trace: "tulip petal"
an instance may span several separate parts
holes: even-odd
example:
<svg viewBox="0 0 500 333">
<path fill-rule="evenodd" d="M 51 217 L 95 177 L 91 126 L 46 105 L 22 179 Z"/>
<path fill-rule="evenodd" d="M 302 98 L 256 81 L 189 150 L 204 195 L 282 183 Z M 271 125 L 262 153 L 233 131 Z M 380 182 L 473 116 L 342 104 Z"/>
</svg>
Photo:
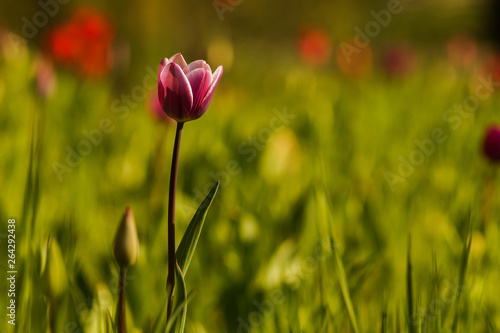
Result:
<svg viewBox="0 0 500 333">
<path fill-rule="evenodd" d="M 203 68 L 197 68 L 186 75 L 187 78 L 190 84 L 193 96 L 193 102 L 190 115 L 189 113 L 189 118 L 194 117 L 198 118 L 201 114 L 198 116 L 199 111 L 199 107 L 205 95 L 205 93 L 208 89 L 211 83 L 212 79 L 212 73 L 208 71 Z"/>
<path fill-rule="evenodd" d="M 168 58 L 164 58 L 160 63 L 160 71 L 167 65 L 169 61 L 168 62 Z"/>
<path fill-rule="evenodd" d="M 186 74 L 198 68 L 203 68 L 210 71 L 211 74 L 212 72 L 210 66 L 203 60 L 198 60 L 191 63 L 184 68 L 183 69 L 184 73 L 186 73 Z"/>
<path fill-rule="evenodd" d="M 207 109 L 212 99 L 214 92 L 223 73 L 223 66 L 219 66 L 215 72 L 213 73 L 211 85 L 210 86 L 206 92 L 200 106 L 200 112 L 203 114 Z"/>
<path fill-rule="evenodd" d="M 179 54 L 176 54 L 169 59 L 169 63 L 175 63 L 180 66 L 181 69 L 184 69 L 187 65 L 187 64 L 184 59 L 181 53 L 177 53 Z"/>
<path fill-rule="evenodd" d="M 165 88 L 160 78 L 163 70 L 168 63 L 168 59 L 166 58 L 164 58 L 161 62 L 159 67 L 158 78 L 158 97 L 160 104 L 163 108 L 163 103 L 165 96 Z"/>
<path fill-rule="evenodd" d="M 193 101 L 193 97 L 191 87 L 187 78 L 180 66 L 174 62 L 170 62 L 163 70 L 160 76 L 160 80 L 165 88 L 165 94 L 163 108 L 170 117 L 178 121 L 184 120 L 191 109 Z"/>
</svg>

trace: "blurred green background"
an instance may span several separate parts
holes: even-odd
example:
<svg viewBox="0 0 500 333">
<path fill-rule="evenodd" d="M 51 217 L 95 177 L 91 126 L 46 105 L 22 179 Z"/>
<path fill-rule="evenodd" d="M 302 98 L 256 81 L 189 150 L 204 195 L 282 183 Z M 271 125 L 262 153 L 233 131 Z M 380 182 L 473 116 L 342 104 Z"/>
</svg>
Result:
<svg viewBox="0 0 500 333">
<path fill-rule="evenodd" d="M 167 268 L 167 189 L 175 127 L 155 112 L 156 75 L 160 60 L 181 51 L 187 62 L 205 58 L 213 70 L 222 64 L 225 71 L 206 115 L 185 125 L 181 146 L 177 199 L 177 241 L 181 238 L 196 209 L 217 179 L 223 183 L 209 213 L 186 283 L 189 290 L 199 289 L 188 307 L 187 332 L 495 332 L 500 325 L 499 201 L 495 193 L 497 168 L 484 158 L 481 148 L 486 126 L 499 121 L 500 58 L 497 49 L 497 2 L 475 1 L 319 1 L 301 2 L 236 0 L 132 3 L 61 1 L 23 2 L 4 0 L 0 5 L 0 163 L 1 261 L 2 277 L 7 274 L 7 219 L 16 218 L 17 326 L 7 324 L 8 284 L 0 283 L 1 332 L 49 332 L 48 294 L 43 275 L 48 237 L 58 242 L 70 285 L 59 303 L 55 332 L 102 332 L 108 315 L 114 317 L 117 298 L 118 269 L 112 257 L 112 239 L 127 204 L 134 210 L 141 246 L 139 264 L 130 270 L 127 291 L 129 332 L 148 332 L 164 303 Z M 384 24 L 377 23 L 372 11 L 390 13 Z M 443 141 L 430 143 L 435 129 L 442 129 Z M 411 235 L 411 276 L 407 255 Z M 356 45 L 357 27 L 370 38 L 358 37 Z M 357 50 L 346 57 L 346 46 Z M 478 88 L 487 95 L 479 99 Z"/>
</svg>

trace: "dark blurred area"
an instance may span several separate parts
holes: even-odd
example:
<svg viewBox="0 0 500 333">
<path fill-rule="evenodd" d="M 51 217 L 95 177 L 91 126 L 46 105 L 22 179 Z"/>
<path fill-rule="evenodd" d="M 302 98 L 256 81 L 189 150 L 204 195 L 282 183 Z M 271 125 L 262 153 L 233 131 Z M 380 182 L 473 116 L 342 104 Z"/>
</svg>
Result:
<svg viewBox="0 0 500 333">
<path fill-rule="evenodd" d="M 484 37 L 489 40 L 494 44 L 497 49 L 500 48 L 500 1 L 496 0 L 491 0 L 486 6 L 485 22 Z"/>
<path fill-rule="evenodd" d="M 82 7 L 99 12 L 108 19 L 114 37 L 113 46 L 119 58 L 117 64 L 120 80 L 129 82 L 144 72 L 142 64 L 156 64 L 158 60 L 180 49 L 191 59 L 207 57 L 209 44 L 220 39 L 229 40 L 235 47 L 235 57 L 239 57 L 239 46 L 254 44 L 253 50 L 274 58 L 278 58 L 294 50 L 297 39 L 309 27 L 320 27 L 335 47 L 341 41 L 352 36 L 354 26 L 363 29 L 365 24 L 373 19 L 373 11 L 378 12 L 387 8 L 392 1 L 323 1 L 295 2 L 291 4 L 287 1 L 231 1 L 227 0 L 174 2 L 153 1 L 137 4 L 112 1 L 77 1 L 47 0 L 18 2 L 8 0 L 0 3 L 0 26 L 20 36 L 30 33 L 28 40 L 30 48 L 46 49 L 48 35 L 57 27 L 65 24 Z M 464 34 L 496 46 L 500 44 L 500 1 L 396 1 L 402 9 L 401 13 L 391 17 L 390 28 L 383 28 L 378 36 L 372 40 L 371 47 L 401 41 L 426 48 L 443 45 L 451 35 Z M 89 56 L 88 62 L 97 55 L 99 46 L 92 46 L 96 51 L 88 50 Z M 98 39 L 90 37 L 91 44 L 100 43 Z M 103 69 L 95 68 L 90 71 L 98 71 Z"/>
</svg>

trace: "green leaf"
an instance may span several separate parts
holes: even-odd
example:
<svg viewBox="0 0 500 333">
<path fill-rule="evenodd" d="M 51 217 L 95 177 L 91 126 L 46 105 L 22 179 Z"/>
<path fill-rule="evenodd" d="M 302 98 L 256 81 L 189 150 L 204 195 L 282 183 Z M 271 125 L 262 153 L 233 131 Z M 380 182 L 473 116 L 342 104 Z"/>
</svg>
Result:
<svg viewBox="0 0 500 333">
<path fill-rule="evenodd" d="M 184 333 L 185 324 L 187 312 L 187 297 L 186 286 L 183 274 L 177 262 L 176 261 L 175 290 L 175 297 L 176 305 L 174 308 L 174 312 L 169 321 L 166 328 L 166 332 L 170 331 L 175 321 L 175 333 Z"/>
<path fill-rule="evenodd" d="M 155 322 L 153 328 L 152 332 L 155 333 L 161 333 L 168 332 L 167 329 L 167 314 L 168 310 L 169 296 L 171 293 L 171 287 L 167 285 L 167 298 L 162 309 Z M 176 316 L 172 315 L 169 320 L 170 321 L 174 321 Z"/>
<path fill-rule="evenodd" d="M 181 313 L 183 310 L 185 305 L 187 306 L 192 299 L 196 293 L 197 289 L 195 289 L 188 293 L 188 294 L 186 298 L 183 302 L 179 303 L 172 313 L 171 317 L 168 322 L 164 331 L 166 333 L 170 332 L 176 319 Z"/>
<path fill-rule="evenodd" d="M 175 332 L 178 333 L 184 333 L 184 329 L 186 320 L 187 310 L 187 302 L 185 302 L 187 295 L 186 286 L 183 274 L 179 266 L 178 262 L 176 262 L 176 273 L 175 277 L 176 283 L 177 288 L 174 288 L 175 293 L 175 297 L 177 306 L 175 308 L 181 309 L 181 313 L 179 318 L 177 318 Z"/>
<path fill-rule="evenodd" d="M 176 318 L 181 314 L 184 309 L 184 306 L 188 307 L 187 306 L 194 296 L 196 292 L 196 289 L 192 290 L 182 302 L 178 302 L 171 315 L 167 323 L 167 319 L 168 297 L 165 302 L 163 307 L 160 313 L 155 321 L 153 328 L 150 332 L 159 333 L 169 333 L 173 326 L 176 322 Z M 167 290 L 167 295 L 169 295 L 171 291 Z M 182 282 L 176 281 L 176 285 Z"/>
<path fill-rule="evenodd" d="M 176 252 L 176 258 L 181 271 L 185 275 L 194 254 L 208 210 L 211 205 L 219 187 L 220 182 L 218 180 L 217 182 L 203 201 L 197 210 L 186 231 L 180 243 Z"/>
</svg>

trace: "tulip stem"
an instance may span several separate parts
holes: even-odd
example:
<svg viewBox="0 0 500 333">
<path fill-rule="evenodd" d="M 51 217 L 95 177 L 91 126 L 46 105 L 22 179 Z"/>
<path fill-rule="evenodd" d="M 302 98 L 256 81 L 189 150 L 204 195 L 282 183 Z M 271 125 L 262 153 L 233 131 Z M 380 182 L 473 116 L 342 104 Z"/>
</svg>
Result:
<svg viewBox="0 0 500 333">
<path fill-rule="evenodd" d="M 118 311 L 119 315 L 118 328 L 118 332 L 121 333 L 126 333 L 125 309 L 125 283 L 126 271 L 126 267 L 120 267 L 119 288 L 119 292 Z"/>
<path fill-rule="evenodd" d="M 49 321 L 50 331 L 52 332 L 56 332 L 57 326 L 57 315 L 58 309 L 57 311 L 58 305 L 58 301 L 54 299 L 52 300 L 50 300 L 48 305 L 49 305 L 48 311 L 49 313 Z"/>
<path fill-rule="evenodd" d="M 168 297 L 167 316 L 167 322 L 173 310 L 173 293 L 175 282 L 176 259 L 175 256 L 175 198 L 177 178 L 178 162 L 180 143 L 182 131 L 184 123 L 179 121 L 177 124 L 174 146 L 169 186 L 168 211 L 168 265 L 167 288 Z"/>
</svg>

